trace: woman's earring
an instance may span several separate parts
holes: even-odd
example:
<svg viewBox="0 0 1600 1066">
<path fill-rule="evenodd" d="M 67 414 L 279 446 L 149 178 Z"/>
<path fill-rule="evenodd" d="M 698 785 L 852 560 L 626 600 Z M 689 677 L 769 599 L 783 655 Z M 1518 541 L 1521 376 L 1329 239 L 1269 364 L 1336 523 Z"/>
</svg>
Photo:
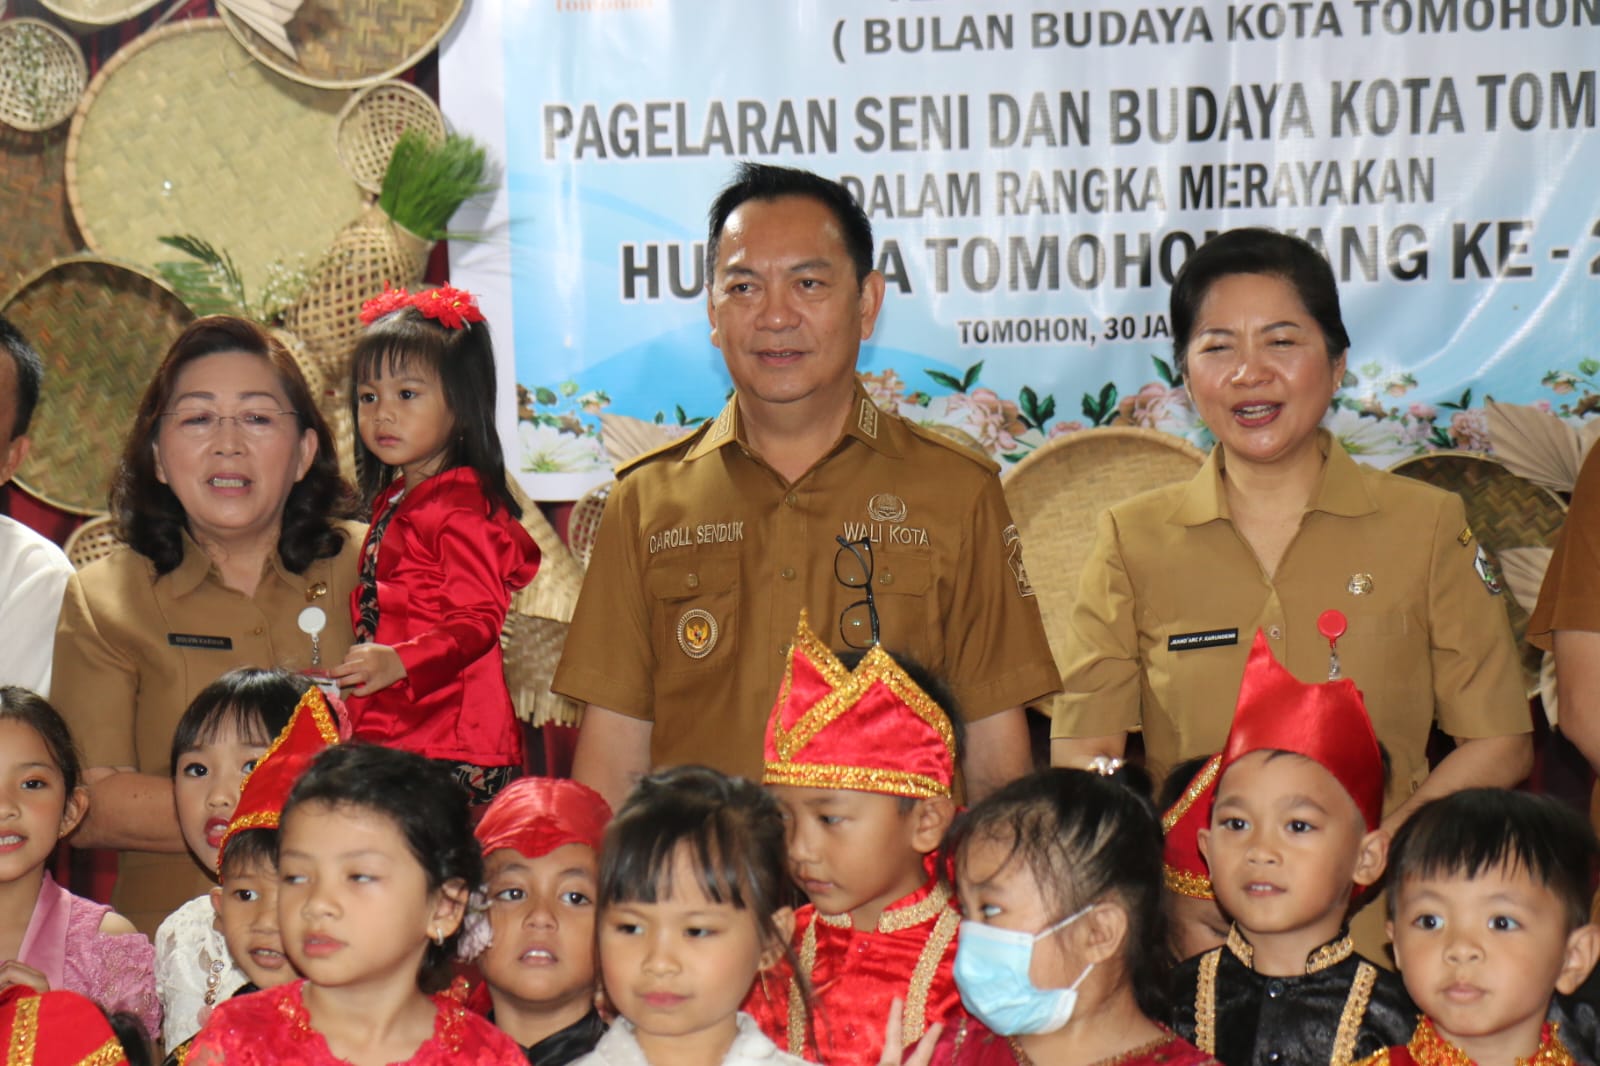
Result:
<svg viewBox="0 0 1600 1066">
<path fill-rule="evenodd" d="M 431 932 L 431 937 L 436 946 L 442 947 L 444 943 L 445 937 L 443 933 L 438 927 L 434 927 Z"/>
</svg>

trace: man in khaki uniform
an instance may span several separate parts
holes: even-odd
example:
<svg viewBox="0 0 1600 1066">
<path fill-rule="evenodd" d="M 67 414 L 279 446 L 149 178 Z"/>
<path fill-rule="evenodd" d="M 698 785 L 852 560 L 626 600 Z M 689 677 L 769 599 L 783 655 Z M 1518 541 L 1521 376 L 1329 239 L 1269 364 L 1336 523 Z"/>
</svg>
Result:
<svg viewBox="0 0 1600 1066">
<path fill-rule="evenodd" d="M 619 470 L 553 689 L 587 704 L 573 774 L 618 804 L 641 774 L 654 766 L 696 762 L 753 777 L 760 775 L 763 728 L 782 679 L 786 644 L 804 607 L 814 629 L 838 648 L 869 646 L 875 635 L 888 650 L 915 658 L 948 681 L 968 725 L 964 766 L 970 792 L 978 796 L 1030 768 L 1023 705 L 1058 688 L 1059 682 L 993 464 L 874 406 L 855 378 L 860 343 L 872 335 L 885 281 L 872 267 L 871 225 L 841 186 L 801 171 L 747 163 L 713 207 L 707 256 L 711 342 L 722 351 L 735 386 L 735 399 L 702 429 Z"/>
<path fill-rule="evenodd" d="M 1600 767 L 1600 449 L 1591 449 L 1579 473 L 1561 535 L 1545 575 L 1538 601 L 1527 628 L 1528 642 L 1554 654 L 1561 732 L 1578 747 L 1593 767 Z"/>
<path fill-rule="evenodd" d="M 1328 678 L 1331 648 L 1317 627 L 1320 613 L 1335 608 L 1347 617 L 1347 631 L 1336 643 L 1341 674 L 1361 688 L 1378 737 L 1389 752 L 1393 771 L 1385 803 L 1385 827 L 1393 831 L 1420 799 L 1472 784 L 1514 784 L 1527 770 L 1519 750 L 1508 750 L 1500 780 L 1475 769 L 1476 781 L 1455 780 L 1445 769 L 1425 794 L 1427 737 L 1434 722 L 1458 741 L 1458 754 L 1475 741 L 1524 736 L 1532 729 L 1521 673 L 1495 576 L 1470 532 L 1459 497 L 1415 481 L 1360 466 L 1322 430 L 1317 433 L 1326 460 L 1322 480 L 1275 575 L 1268 577 L 1231 522 L 1223 493 L 1220 447 L 1191 481 L 1156 490 L 1108 509 L 1085 564 L 1063 664 L 1064 690 L 1054 715 L 1055 762 L 1072 763 L 1076 745 L 1142 728 L 1147 759 L 1158 776 L 1183 759 L 1220 750 L 1228 732 L 1251 639 L 1260 628 L 1279 659 L 1296 677 L 1309 682 Z"/>
</svg>

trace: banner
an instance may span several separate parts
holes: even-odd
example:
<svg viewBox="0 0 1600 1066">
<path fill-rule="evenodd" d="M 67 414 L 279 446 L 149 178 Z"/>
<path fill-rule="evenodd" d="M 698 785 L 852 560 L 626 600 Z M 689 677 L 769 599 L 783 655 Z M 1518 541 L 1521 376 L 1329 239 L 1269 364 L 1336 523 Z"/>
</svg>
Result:
<svg viewBox="0 0 1600 1066">
<path fill-rule="evenodd" d="M 485 240 L 452 247 L 455 282 L 483 291 L 507 375 L 517 383 L 501 421 L 510 460 L 535 496 L 568 499 L 610 475 L 596 415 L 611 411 L 686 431 L 721 408 L 732 385 L 707 333 L 703 259 L 706 207 L 741 159 L 797 165 L 845 182 L 870 214 L 889 295 L 860 367 L 876 399 L 918 421 L 955 426 L 1008 465 L 1060 434 L 1107 423 L 1155 427 L 1210 444 L 1175 376 L 1166 312 L 1169 284 L 1188 253 L 1214 231 L 1259 224 L 1296 232 L 1324 250 L 1338 277 L 1352 345 L 1347 379 L 1327 423 L 1354 455 L 1380 465 L 1435 448 L 1487 449 L 1483 400 L 1538 404 L 1576 421 L 1600 404 L 1600 137 L 1596 136 L 1600 0 L 1306 0 L 1158 5 L 1107 0 L 1094 4 L 945 0 L 474 0 L 441 58 L 445 110 L 453 125 L 486 141 L 505 168 L 501 191 L 477 223 Z"/>
</svg>

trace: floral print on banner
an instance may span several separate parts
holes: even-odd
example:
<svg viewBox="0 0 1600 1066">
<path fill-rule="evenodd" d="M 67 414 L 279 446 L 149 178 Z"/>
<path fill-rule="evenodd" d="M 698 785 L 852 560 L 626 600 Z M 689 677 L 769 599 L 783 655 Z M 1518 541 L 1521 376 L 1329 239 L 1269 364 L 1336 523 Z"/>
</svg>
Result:
<svg viewBox="0 0 1600 1066">
<path fill-rule="evenodd" d="M 1076 405 L 1025 385 L 1011 399 L 984 384 L 982 360 L 959 373 L 925 369 L 909 380 L 894 368 L 861 373 L 864 388 L 878 405 L 923 426 L 955 428 L 970 437 L 1005 470 L 1051 439 L 1096 426 L 1132 426 L 1172 433 L 1207 451 L 1214 443 L 1171 364 L 1160 356 L 1151 356 L 1151 379 L 1126 393 L 1113 381 L 1083 393 Z M 1348 370 L 1323 424 L 1358 461 L 1385 468 L 1403 459 L 1442 450 L 1492 452 L 1482 400 L 1471 388 L 1450 399 L 1427 402 L 1413 395 L 1419 384 L 1412 374 L 1371 362 Z M 532 473 L 566 473 L 608 469 L 609 464 L 594 416 L 612 403 L 600 389 L 580 394 L 575 382 L 551 387 L 517 387 L 523 470 Z M 1547 370 L 1540 383 L 1552 396 L 1532 403 L 1577 427 L 1600 414 L 1600 360 L 1585 358 L 1573 370 Z M 671 411 L 656 411 L 653 421 L 690 432 L 706 419 L 677 406 Z"/>
</svg>

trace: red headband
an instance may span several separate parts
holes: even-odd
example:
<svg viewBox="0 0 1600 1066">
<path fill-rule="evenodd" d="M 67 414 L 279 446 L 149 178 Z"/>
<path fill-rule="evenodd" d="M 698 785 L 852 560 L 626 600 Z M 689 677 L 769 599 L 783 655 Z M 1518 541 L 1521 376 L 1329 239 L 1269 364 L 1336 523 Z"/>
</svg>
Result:
<svg viewBox="0 0 1600 1066">
<path fill-rule="evenodd" d="M 5 1066 L 127 1066 L 126 1053 L 99 1007 L 85 996 L 62 989 L 39 993 L 24 985 L 13 985 L 0 992 L 0 1048 L 6 1048 Z"/>
<path fill-rule="evenodd" d="M 873 645 L 853 671 L 847 671 L 834 654 L 809 630 L 803 609 L 790 657 L 766 733 L 763 783 L 872 792 L 913 798 L 950 797 L 954 774 L 954 733 L 946 713 L 918 687 L 880 646 Z"/>
<path fill-rule="evenodd" d="M 1179 894 L 1200 899 L 1214 899 L 1215 895 L 1209 877 L 1209 868 L 1198 848 L 1198 830 L 1208 825 L 1222 756 L 1218 754 L 1211 757 L 1195 775 L 1180 797 L 1162 817 L 1164 836 L 1164 882 L 1168 889 Z"/>
<path fill-rule="evenodd" d="M 498 849 L 509 848 L 529 858 L 539 858 L 566 844 L 584 844 L 599 852 L 605 828 L 612 816 L 611 808 L 597 792 L 571 779 L 524 777 L 509 784 L 496 795 L 474 831 L 485 856 Z"/>
<path fill-rule="evenodd" d="M 461 329 L 470 323 L 483 322 L 485 318 L 471 293 L 447 285 L 410 293 L 403 289 L 389 289 L 365 302 L 360 311 L 360 322 L 369 326 L 382 317 L 406 307 L 414 307 L 425 317 L 439 321 L 441 325 L 451 329 Z"/>
<path fill-rule="evenodd" d="M 294 783 L 314 758 L 324 749 L 340 742 L 343 735 L 340 718 L 319 687 L 312 685 L 299 700 L 287 724 L 243 782 L 239 799 L 219 849 L 219 864 L 229 842 L 237 833 L 250 829 L 279 828 L 283 806 Z"/>
<path fill-rule="evenodd" d="M 1380 825 L 1384 790 L 1382 755 L 1359 689 L 1348 679 L 1309 685 L 1298 680 L 1272 656 L 1266 637 L 1258 630 L 1248 660 L 1231 729 L 1222 754 L 1222 772 L 1247 753 L 1265 750 L 1288 751 L 1314 760 L 1336 778 L 1359 808 L 1370 832 Z"/>
</svg>

